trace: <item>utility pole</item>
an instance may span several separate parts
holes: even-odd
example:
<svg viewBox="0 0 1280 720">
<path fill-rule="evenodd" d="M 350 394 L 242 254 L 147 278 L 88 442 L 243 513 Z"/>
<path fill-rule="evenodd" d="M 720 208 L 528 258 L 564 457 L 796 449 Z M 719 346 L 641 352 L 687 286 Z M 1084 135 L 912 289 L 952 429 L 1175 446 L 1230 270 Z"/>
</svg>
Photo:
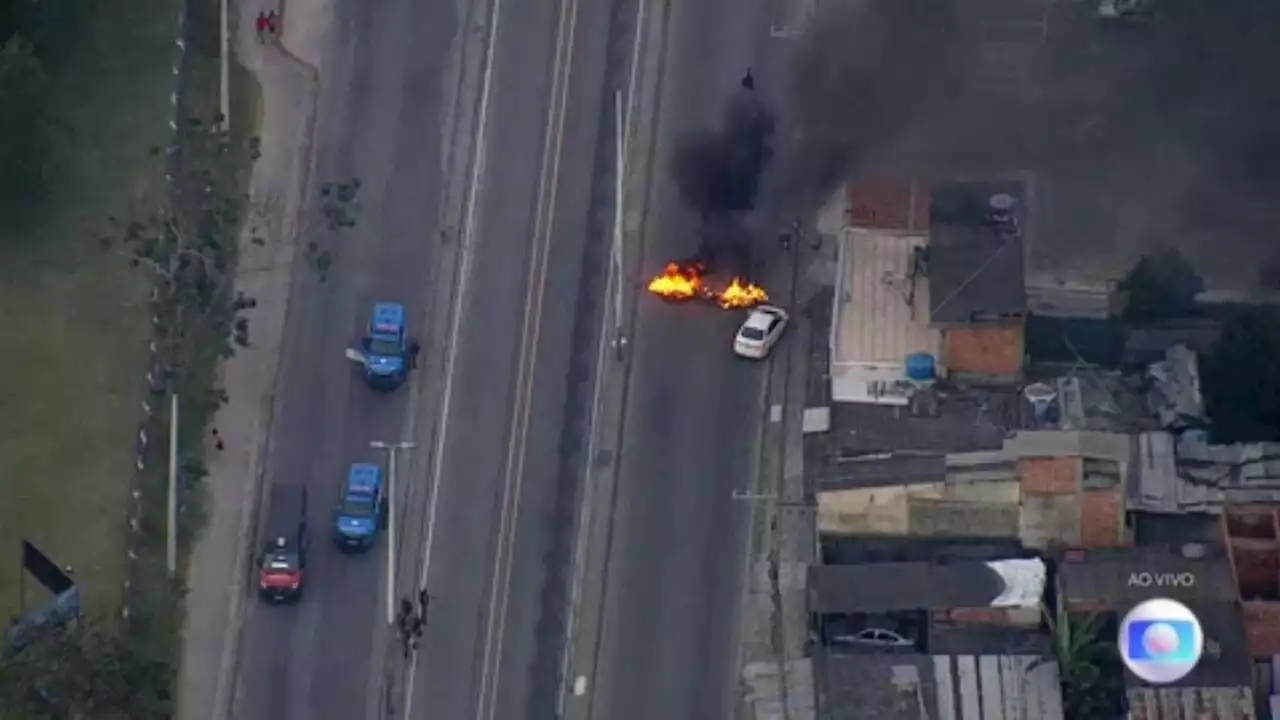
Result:
<svg viewBox="0 0 1280 720">
<path fill-rule="evenodd" d="M 622 301 L 624 295 L 622 289 L 622 262 L 624 234 L 624 183 L 626 170 L 625 135 L 625 123 L 623 115 L 623 99 L 621 91 L 616 91 L 615 96 L 615 131 L 616 139 L 615 204 L 612 257 L 614 266 L 615 277 L 614 320 L 615 338 L 620 338 L 622 329 Z"/>
<path fill-rule="evenodd" d="M 166 565 L 168 574 L 171 578 L 176 577 L 177 549 L 177 503 L 179 463 L 179 399 L 177 393 L 170 393 L 168 477 L 167 510 Z"/>
<path fill-rule="evenodd" d="M 230 130 L 229 63 L 230 27 L 229 16 L 229 0 L 220 0 L 220 33 L 219 62 L 220 66 L 219 107 L 221 117 L 220 128 L 224 133 Z"/>
<path fill-rule="evenodd" d="M 371 441 L 370 446 L 375 449 L 385 450 L 388 456 L 386 501 L 388 509 L 387 518 L 387 554 L 386 603 L 387 620 L 389 625 L 396 623 L 396 612 L 395 608 L 396 598 L 395 590 L 396 560 L 396 527 L 395 523 L 397 454 L 399 450 L 405 450 L 413 448 L 417 444 L 411 441 L 403 441 L 392 443 L 381 441 Z"/>
</svg>

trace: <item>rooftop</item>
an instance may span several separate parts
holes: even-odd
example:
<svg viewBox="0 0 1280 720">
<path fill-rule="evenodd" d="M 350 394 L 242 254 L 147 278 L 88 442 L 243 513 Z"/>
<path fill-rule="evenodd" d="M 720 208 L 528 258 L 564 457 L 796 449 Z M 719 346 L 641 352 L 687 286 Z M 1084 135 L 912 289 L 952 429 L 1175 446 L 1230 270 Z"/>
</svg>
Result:
<svg viewBox="0 0 1280 720">
<path fill-rule="evenodd" d="M 1252 689 L 1247 687 L 1129 687 L 1126 693 L 1129 710 L 1128 720 L 1253 720 L 1257 717 Z"/>
<path fill-rule="evenodd" d="M 1026 314 L 1022 229 L 1025 225 L 1024 192 L 1021 182 L 989 182 L 985 183 L 954 183 L 936 186 L 931 196 L 928 265 L 931 318 L 934 323 L 961 324 L 989 321 Z M 998 195 L 1009 196 L 1014 202 L 1006 221 L 994 221 L 991 200 Z"/>
<path fill-rule="evenodd" d="M 1183 602 L 1200 601 L 1234 602 L 1237 595 L 1234 578 L 1227 558 L 1220 548 L 1209 546 L 1195 546 L 1205 556 L 1198 558 L 1188 557 L 1175 548 L 1158 547 L 1070 550 L 1057 568 L 1062 597 L 1069 602 L 1097 603 L 1115 611 L 1126 611 L 1134 604 L 1155 597 L 1169 597 Z"/>
<path fill-rule="evenodd" d="M 926 562 L 983 561 L 1030 556 L 1014 538 L 966 538 L 874 536 L 852 536 L 826 536 L 822 538 L 822 562 L 830 565 L 897 562 Z"/>
<path fill-rule="evenodd" d="M 890 407 L 862 404 L 835 404 L 832 409 L 832 432 L 839 456 L 848 457 L 905 451 L 924 453 L 956 453 L 1001 449 L 1006 438 L 1011 432 L 1030 426 L 1031 407 L 1016 390 L 984 390 L 950 387 L 940 384 L 915 394 L 910 405 L 903 407 Z"/>
<path fill-rule="evenodd" d="M 929 623 L 927 639 L 927 652 L 937 655 L 1032 655 L 1052 658 L 1052 637 L 1039 626 L 1024 627 L 968 622 L 959 623 L 935 621 Z"/>
<path fill-rule="evenodd" d="M 1045 564 L 1037 559 L 1013 559 L 987 562 L 965 561 L 943 564 L 918 562 L 914 563 L 883 563 L 835 566 L 811 566 L 807 572 L 811 609 L 816 613 L 874 613 L 904 610 L 923 610 L 995 607 L 1037 607 L 1043 595 L 1045 580 Z"/>
<path fill-rule="evenodd" d="M 875 718 L 879 720 L 954 720 L 974 718 L 1036 718 L 1040 720 L 1060 720 L 1063 716 L 1057 663 L 1037 656 L 991 655 L 843 655 L 823 654 L 814 659 L 817 668 L 820 717 L 826 720 L 844 720 L 855 717 Z"/>
<path fill-rule="evenodd" d="M 904 361 L 909 354 L 923 353 L 938 357 L 940 347 L 940 333 L 929 324 L 929 288 L 919 270 L 919 260 L 929 240 L 922 234 L 860 228 L 846 228 L 839 246 L 831 341 L 831 377 L 833 398 L 846 402 L 885 402 L 884 394 L 895 404 L 904 403 L 895 387 L 904 383 Z"/>
<path fill-rule="evenodd" d="M 1188 430 L 1176 435 L 1166 432 L 1148 432 L 1138 436 L 1138 451 L 1131 475 L 1128 501 L 1131 508 L 1156 513 L 1204 513 L 1219 514 L 1225 504 L 1280 503 L 1280 443 L 1262 443 L 1223 445 L 1211 445 L 1204 430 Z"/>
</svg>

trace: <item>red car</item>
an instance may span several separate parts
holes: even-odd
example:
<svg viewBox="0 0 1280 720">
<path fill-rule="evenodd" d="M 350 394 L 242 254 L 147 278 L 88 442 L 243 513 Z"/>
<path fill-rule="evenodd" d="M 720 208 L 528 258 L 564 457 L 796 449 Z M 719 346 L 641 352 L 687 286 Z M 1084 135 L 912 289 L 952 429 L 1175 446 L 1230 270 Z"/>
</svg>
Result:
<svg viewBox="0 0 1280 720">
<path fill-rule="evenodd" d="M 263 599 L 274 602 L 287 602 L 299 600 L 303 592 L 308 540 L 306 523 L 307 495 L 304 485 L 273 483 L 270 490 L 267 520 L 262 551 L 259 558 L 259 590 Z"/>
</svg>

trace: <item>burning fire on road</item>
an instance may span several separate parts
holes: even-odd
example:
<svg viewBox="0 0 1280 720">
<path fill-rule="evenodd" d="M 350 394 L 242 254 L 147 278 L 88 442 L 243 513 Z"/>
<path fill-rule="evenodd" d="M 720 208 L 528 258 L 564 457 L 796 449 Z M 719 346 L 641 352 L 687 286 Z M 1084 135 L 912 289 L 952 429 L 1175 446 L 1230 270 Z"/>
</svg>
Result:
<svg viewBox="0 0 1280 720">
<path fill-rule="evenodd" d="M 690 265 L 683 268 L 676 263 L 668 263 L 662 273 L 654 277 L 648 285 L 648 290 L 662 298 L 672 300 L 687 300 L 709 297 L 709 292 L 702 282 L 702 276 L 703 268 L 696 265 Z"/>
<path fill-rule="evenodd" d="M 669 263 L 660 274 L 654 277 L 648 285 L 648 290 L 655 295 L 671 301 L 706 300 L 714 302 L 724 309 L 744 309 L 754 307 L 768 301 L 768 293 L 761 287 L 735 276 L 723 291 L 717 292 L 707 287 L 704 281 L 705 266 L 696 263 L 683 266 L 677 263 Z"/>
</svg>

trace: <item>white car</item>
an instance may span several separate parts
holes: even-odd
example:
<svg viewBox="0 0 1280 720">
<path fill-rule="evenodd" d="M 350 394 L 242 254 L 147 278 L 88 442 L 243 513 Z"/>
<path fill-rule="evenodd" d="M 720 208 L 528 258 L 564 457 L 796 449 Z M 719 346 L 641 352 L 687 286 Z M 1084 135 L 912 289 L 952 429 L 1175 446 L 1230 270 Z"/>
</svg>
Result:
<svg viewBox="0 0 1280 720">
<path fill-rule="evenodd" d="M 787 326 L 790 318 L 787 312 L 775 306 L 761 305 L 752 309 L 734 339 L 734 351 L 738 356 L 750 359 L 762 359 L 766 357 Z"/>
</svg>

